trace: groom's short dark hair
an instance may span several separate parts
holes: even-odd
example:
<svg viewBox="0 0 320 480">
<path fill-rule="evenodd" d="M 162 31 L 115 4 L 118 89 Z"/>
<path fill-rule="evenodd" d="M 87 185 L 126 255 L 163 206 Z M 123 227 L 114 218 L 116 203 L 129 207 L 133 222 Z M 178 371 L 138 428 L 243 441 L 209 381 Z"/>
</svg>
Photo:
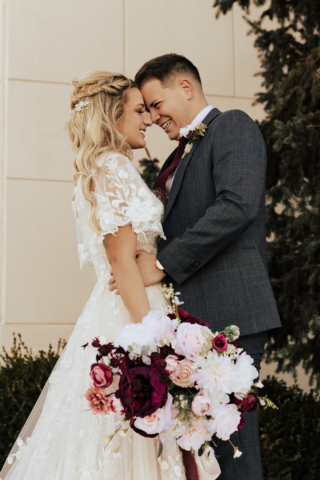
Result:
<svg viewBox="0 0 320 480">
<path fill-rule="evenodd" d="M 201 86 L 201 80 L 198 69 L 193 64 L 193 63 L 184 56 L 172 53 L 160 56 L 150 60 L 143 65 L 137 73 L 135 77 L 135 81 L 140 88 L 148 81 L 154 79 L 158 79 L 162 84 L 166 84 L 174 76 L 182 73 L 191 75 Z"/>
</svg>

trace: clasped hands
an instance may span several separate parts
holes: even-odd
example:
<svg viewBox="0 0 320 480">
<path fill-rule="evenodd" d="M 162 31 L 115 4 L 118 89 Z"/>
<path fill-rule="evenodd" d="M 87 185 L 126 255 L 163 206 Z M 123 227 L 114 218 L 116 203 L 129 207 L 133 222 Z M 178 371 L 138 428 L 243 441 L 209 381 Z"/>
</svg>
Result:
<svg viewBox="0 0 320 480">
<path fill-rule="evenodd" d="M 136 255 L 136 262 L 143 282 L 145 287 L 154 285 L 158 283 L 165 277 L 165 273 L 161 270 L 156 267 L 156 255 L 143 251 L 137 250 Z M 109 291 L 114 291 L 118 295 L 120 294 L 117 285 L 116 280 L 111 269 L 111 277 L 108 283 L 109 287 Z"/>
</svg>

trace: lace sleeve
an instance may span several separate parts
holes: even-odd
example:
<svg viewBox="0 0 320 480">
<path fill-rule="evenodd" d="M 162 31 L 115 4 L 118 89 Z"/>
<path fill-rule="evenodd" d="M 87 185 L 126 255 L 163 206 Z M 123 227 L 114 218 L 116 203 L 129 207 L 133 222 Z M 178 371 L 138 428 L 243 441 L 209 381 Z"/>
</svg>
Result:
<svg viewBox="0 0 320 480">
<path fill-rule="evenodd" d="M 102 237 L 107 234 L 114 234 L 118 231 L 119 227 L 131 224 L 135 233 L 143 233 L 149 230 L 157 231 L 159 228 L 162 230 L 160 222 L 162 204 L 158 205 L 158 201 L 153 195 L 144 182 L 139 174 L 127 158 L 119 154 L 110 155 L 98 164 L 100 168 L 99 174 L 95 177 L 95 191 L 98 204 L 98 217 L 102 231 Z"/>
</svg>

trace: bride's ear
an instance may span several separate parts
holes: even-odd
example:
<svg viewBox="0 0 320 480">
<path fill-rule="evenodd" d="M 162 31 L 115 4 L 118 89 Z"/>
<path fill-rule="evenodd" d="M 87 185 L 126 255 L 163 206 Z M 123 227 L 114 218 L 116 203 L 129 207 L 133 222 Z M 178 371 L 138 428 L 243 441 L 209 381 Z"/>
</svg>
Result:
<svg viewBox="0 0 320 480">
<path fill-rule="evenodd" d="M 186 95 L 187 99 L 188 100 L 192 100 L 192 99 L 194 95 L 194 87 L 192 83 L 187 79 L 181 79 L 179 82 L 179 86 L 182 90 L 185 95 Z"/>
</svg>

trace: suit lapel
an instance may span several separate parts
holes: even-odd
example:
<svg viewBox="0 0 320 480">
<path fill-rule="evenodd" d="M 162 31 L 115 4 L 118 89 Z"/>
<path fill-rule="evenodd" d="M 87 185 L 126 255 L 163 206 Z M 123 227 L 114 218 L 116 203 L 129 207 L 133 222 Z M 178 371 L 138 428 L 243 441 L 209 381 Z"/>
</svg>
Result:
<svg viewBox="0 0 320 480">
<path fill-rule="evenodd" d="M 170 212 L 181 186 L 183 178 L 185 174 L 187 167 L 191 160 L 195 152 L 197 147 L 201 140 L 205 139 L 205 137 L 197 140 L 193 146 L 192 150 L 190 152 L 185 158 L 181 160 L 176 171 L 174 179 L 163 219 L 163 223 L 164 223 Z M 216 117 L 222 112 L 215 108 L 209 112 L 209 113 L 205 118 L 202 123 L 208 126 L 214 119 Z M 170 156 L 165 164 L 167 163 L 171 156 Z M 169 163 L 166 168 L 171 164 Z"/>
</svg>

